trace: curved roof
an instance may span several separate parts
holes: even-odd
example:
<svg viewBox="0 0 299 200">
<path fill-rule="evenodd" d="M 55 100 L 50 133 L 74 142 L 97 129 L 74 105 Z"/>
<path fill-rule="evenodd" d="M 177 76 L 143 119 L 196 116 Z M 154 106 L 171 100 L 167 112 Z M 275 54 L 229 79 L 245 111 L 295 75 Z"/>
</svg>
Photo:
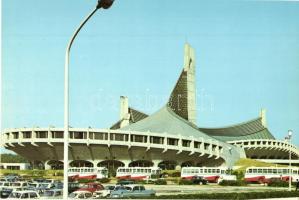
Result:
<svg viewBox="0 0 299 200">
<path fill-rule="evenodd" d="M 190 122 L 177 115 L 173 110 L 166 105 L 155 113 L 147 117 L 142 120 L 124 127 L 120 129 L 123 130 L 129 130 L 146 132 L 146 131 L 162 133 L 168 133 L 187 136 L 191 136 L 196 138 L 201 137 L 207 139 L 211 139 L 215 140 L 215 139 L 205 134 L 199 130 L 197 126 Z"/>
<path fill-rule="evenodd" d="M 274 137 L 265 126 L 263 126 L 261 117 L 257 118 L 249 121 L 238 124 L 225 127 L 217 128 L 199 128 L 199 130 L 209 135 L 221 140 L 226 141 L 236 140 L 249 139 L 275 139 Z"/>
<path fill-rule="evenodd" d="M 128 111 L 130 115 L 129 123 L 132 124 L 130 123 L 135 123 L 147 117 L 148 117 L 148 115 L 137 110 L 130 107 L 129 106 Z M 120 127 L 120 125 L 123 119 L 120 120 L 111 126 L 110 129 L 119 129 Z"/>
</svg>

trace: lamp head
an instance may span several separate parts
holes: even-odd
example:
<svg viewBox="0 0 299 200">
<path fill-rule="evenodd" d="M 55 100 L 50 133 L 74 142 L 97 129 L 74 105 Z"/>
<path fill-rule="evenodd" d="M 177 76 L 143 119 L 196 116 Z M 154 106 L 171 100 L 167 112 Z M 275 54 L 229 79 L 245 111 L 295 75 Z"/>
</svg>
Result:
<svg viewBox="0 0 299 200">
<path fill-rule="evenodd" d="M 288 134 L 289 138 L 291 137 L 293 132 L 291 131 L 293 130 L 288 130 Z"/>
<path fill-rule="evenodd" d="M 115 0 L 98 0 L 98 4 L 97 6 L 98 10 L 100 8 L 106 9 L 110 8 L 114 1 Z"/>
</svg>

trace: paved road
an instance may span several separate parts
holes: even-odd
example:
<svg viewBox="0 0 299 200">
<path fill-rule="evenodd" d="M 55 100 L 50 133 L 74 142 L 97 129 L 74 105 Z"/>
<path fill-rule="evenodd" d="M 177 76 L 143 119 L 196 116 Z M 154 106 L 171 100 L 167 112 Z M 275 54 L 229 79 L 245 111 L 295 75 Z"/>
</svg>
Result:
<svg viewBox="0 0 299 200">
<path fill-rule="evenodd" d="M 277 188 L 257 185 L 243 186 L 225 186 L 213 185 L 209 184 L 211 185 L 146 185 L 144 186 L 148 189 L 154 189 L 157 193 L 156 192 L 157 195 L 182 194 L 203 193 L 213 193 L 234 192 L 254 192 L 273 191 L 273 190 L 280 191 L 285 191 L 288 189 L 286 188 Z"/>
</svg>

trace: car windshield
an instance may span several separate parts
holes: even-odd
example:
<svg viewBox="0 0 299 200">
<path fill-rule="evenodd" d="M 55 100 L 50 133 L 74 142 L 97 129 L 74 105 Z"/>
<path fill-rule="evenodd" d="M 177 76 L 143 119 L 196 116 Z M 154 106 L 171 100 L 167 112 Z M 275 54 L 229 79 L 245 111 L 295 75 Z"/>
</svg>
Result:
<svg viewBox="0 0 299 200">
<path fill-rule="evenodd" d="M 71 193 L 71 195 L 70 193 L 68 197 L 71 198 L 75 198 L 76 197 L 76 193 Z"/>
<path fill-rule="evenodd" d="M 48 187 L 48 184 L 46 183 L 44 184 L 40 184 L 40 186 L 38 187 L 44 188 Z"/>
<path fill-rule="evenodd" d="M 14 192 L 10 194 L 9 198 L 20 198 L 21 197 L 21 193 L 18 193 Z"/>
<path fill-rule="evenodd" d="M 114 190 L 115 187 L 113 186 L 105 186 L 105 189 L 108 190 Z"/>
<path fill-rule="evenodd" d="M 11 186 L 21 186 L 21 183 L 11 183 Z"/>
<path fill-rule="evenodd" d="M 54 191 L 45 191 L 42 195 L 42 196 L 49 197 L 54 195 Z"/>
</svg>

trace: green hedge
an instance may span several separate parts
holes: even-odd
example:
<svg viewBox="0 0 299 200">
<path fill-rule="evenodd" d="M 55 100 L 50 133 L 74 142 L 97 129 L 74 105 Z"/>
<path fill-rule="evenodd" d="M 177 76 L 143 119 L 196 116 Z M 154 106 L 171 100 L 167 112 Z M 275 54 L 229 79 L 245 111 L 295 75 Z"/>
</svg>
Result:
<svg viewBox="0 0 299 200">
<path fill-rule="evenodd" d="M 222 180 L 219 184 L 219 185 L 224 186 L 245 186 L 248 184 L 244 181 L 240 180 L 235 181 L 233 180 Z"/>
<path fill-rule="evenodd" d="M 98 182 L 103 183 L 109 183 L 110 181 L 110 179 L 108 178 L 104 178 L 100 179 L 97 179 Z"/>
<path fill-rule="evenodd" d="M 164 179 L 159 179 L 155 181 L 154 184 L 157 185 L 167 185 L 167 181 Z"/>
<path fill-rule="evenodd" d="M 180 179 L 179 181 L 179 185 L 191 185 L 194 183 L 190 180 L 184 179 Z"/>
<path fill-rule="evenodd" d="M 288 181 L 276 180 L 272 180 L 269 184 L 268 182 L 268 186 L 273 187 L 289 187 L 289 182 Z M 293 182 L 292 185 L 295 186 L 296 186 L 296 183 Z"/>
<path fill-rule="evenodd" d="M 87 183 L 94 182 L 97 180 L 93 179 L 78 179 L 78 182 L 81 183 Z"/>
<path fill-rule="evenodd" d="M 197 194 L 189 194 L 169 195 L 163 195 L 155 197 L 157 199 L 236 199 L 240 200 L 247 199 L 253 199 L 270 198 L 274 198 L 293 197 L 299 197 L 299 192 L 294 191 L 290 192 L 286 191 L 272 191 L 268 192 L 254 192 L 234 193 L 222 193 L 202 194 L 203 193 Z"/>
</svg>

